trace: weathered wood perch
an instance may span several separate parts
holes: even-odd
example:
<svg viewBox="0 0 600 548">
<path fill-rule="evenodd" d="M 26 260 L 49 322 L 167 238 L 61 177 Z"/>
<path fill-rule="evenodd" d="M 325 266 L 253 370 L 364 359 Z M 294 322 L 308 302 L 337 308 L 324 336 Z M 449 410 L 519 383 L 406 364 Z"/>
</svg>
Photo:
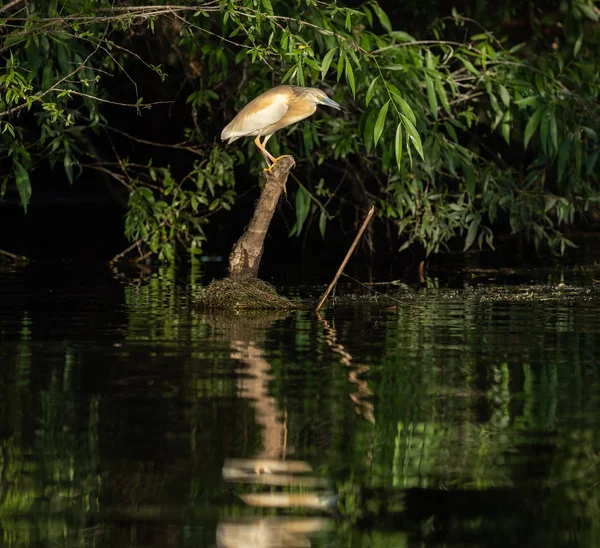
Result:
<svg viewBox="0 0 600 548">
<path fill-rule="evenodd" d="M 215 281 L 203 290 L 196 303 L 203 308 L 220 309 L 235 309 L 244 308 L 261 309 L 296 308 L 295 304 L 281 296 L 268 284 L 257 279 L 260 263 L 264 249 L 264 243 L 270 223 L 291 170 L 296 165 L 293 157 L 288 155 L 280 158 L 270 171 L 264 171 L 265 183 L 251 220 L 246 230 L 234 246 L 229 257 L 229 276 L 222 280 Z"/>
<path fill-rule="evenodd" d="M 229 277 L 237 280 L 257 277 L 261 259 L 264 249 L 264 243 L 268 229 L 276 208 L 279 199 L 287 181 L 290 170 L 296 165 L 293 157 L 288 155 L 281 158 L 270 171 L 264 171 L 265 184 L 262 191 L 253 216 L 246 230 L 234 246 L 229 258 Z"/>
</svg>

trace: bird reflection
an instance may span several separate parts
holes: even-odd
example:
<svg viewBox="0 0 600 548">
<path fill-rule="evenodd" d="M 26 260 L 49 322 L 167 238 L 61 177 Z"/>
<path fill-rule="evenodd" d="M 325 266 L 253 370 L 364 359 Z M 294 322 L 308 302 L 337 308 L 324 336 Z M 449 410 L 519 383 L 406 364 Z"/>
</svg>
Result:
<svg viewBox="0 0 600 548">
<path fill-rule="evenodd" d="M 241 493 L 240 498 L 247 506 L 265 508 L 292 508 L 317 511 L 328 511 L 336 506 L 338 500 L 324 489 L 327 485 L 326 480 L 312 475 L 312 468 L 308 462 L 297 460 L 285 460 L 288 449 L 285 416 L 278 407 L 276 399 L 269 393 L 268 384 L 272 380 L 271 367 L 262 350 L 256 343 L 249 341 L 233 340 L 231 356 L 245 365 L 242 376 L 238 377 L 238 395 L 247 400 L 255 410 L 256 420 L 262 428 L 262 449 L 254 458 L 226 459 L 222 473 L 225 481 L 240 485 L 245 484 L 269 486 L 269 490 L 261 492 Z M 235 519 L 221 519 L 217 529 L 217 544 L 219 548 L 298 548 L 311 546 L 310 537 L 325 529 L 330 521 L 324 518 L 287 517 Z"/>
<path fill-rule="evenodd" d="M 268 517 L 239 521 L 220 522 L 217 529 L 217 547 L 224 548 L 302 548 L 311 546 L 310 537 L 327 529 L 330 520 L 319 518 Z"/>
</svg>

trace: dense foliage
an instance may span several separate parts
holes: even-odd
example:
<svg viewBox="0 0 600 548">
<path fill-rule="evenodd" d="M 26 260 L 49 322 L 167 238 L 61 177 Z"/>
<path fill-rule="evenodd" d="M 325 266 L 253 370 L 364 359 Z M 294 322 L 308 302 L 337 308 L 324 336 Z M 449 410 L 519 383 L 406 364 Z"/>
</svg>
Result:
<svg viewBox="0 0 600 548">
<path fill-rule="evenodd" d="M 172 6 L 112 5 L 108 2 L 16 2 L 1 7 L 0 148 L 5 173 L 0 192 L 15 184 L 25 210 L 32 194 L 33 174 L 50 166 L 71 180 L 97 172 L 127 191 L 126 233 L 138 250 L 173 262 L 178 246 L 200 255 L 205 239 L 204 225 L 215 211 L 231 209 L 241 188 L 235 167 L 245 163 L 258 178 L 262 165 L 252 143 L 225 146 L 217 139 L 222 127 L 245 102 L 279 82 L 321 87 L 350 110 L 346 116 L 324 113 L 276 135 L 269 143 L 273 153 L 289 152 L 297 159 L 296 221 L 291 234 L 301 233 L 312 219 L 324 234 L 328 220 L 352 207 L 361 209 L 376 202 L 382 219 L 396 229 L 404 248 L 418 241 L 429 253 L 441 250 L 457 235 L 464 237 L 464 247 L 493 245 L 494 229 L 510 230 L 561 252 L 572 243 L 562 234 L 566 226 L 579 222 L 598 203 L 599 41 L 598 9 L 591 0 L 489 6 L 487 2 L 468 4 L 464 14 L 438 7 L 435 21 L 429 20 L 415 2 L 415 28 L 392 23 L 400 12 L 391 5 L 387 12 L 374 0 L 351 8 L 321 0 L 216 0 Z M 171 116 L 178 130 L 147 137 L 122 112 L 137 112 L 142 119 Z"/>
</svg>

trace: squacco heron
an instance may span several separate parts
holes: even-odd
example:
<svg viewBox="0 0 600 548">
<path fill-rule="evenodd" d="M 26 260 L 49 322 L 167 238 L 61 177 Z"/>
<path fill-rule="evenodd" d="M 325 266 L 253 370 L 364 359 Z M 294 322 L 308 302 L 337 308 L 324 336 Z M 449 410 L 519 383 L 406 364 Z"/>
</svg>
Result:
<svg viewBox="0 0 600 548">
<path fill-rule="evenodd" d="M 248 103 L 222 131 L 221 138 L 231 143 L 241 137 L 256 136 L 254 142 L 266 161 L 269 170 L 274 166 L 278 159 L 271 155 L 266 149 L 266 143 L 275 132 L 310 116 L 316 111 L 317 105 L 324 105 L 343 110 L 339 104 L 331 99 L 320 89 L 286 85 L 281 85 L 263 93 Z"/>
</svg>

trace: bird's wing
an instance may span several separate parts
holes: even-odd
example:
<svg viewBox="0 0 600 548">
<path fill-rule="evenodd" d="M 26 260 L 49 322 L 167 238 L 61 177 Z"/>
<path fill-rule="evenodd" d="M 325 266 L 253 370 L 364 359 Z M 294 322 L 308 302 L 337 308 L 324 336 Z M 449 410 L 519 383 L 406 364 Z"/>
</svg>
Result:
<svg viewBox="0 0 600 548">
<path fill-rule="evenodd" d="M 229 140 L 230 143 L 240 137 L 254 135 L 258 135 L 260 131 L 274 124 L 283 118 L 287 112 L 289 107 L 288 103 L 289 99 L 288 95 L 281 93 L 274 93 L 266 92 L 253 100 L 240 111 L 237 115 L 223 130 L 221 136 L 221 140 Z"/>
</svg>

